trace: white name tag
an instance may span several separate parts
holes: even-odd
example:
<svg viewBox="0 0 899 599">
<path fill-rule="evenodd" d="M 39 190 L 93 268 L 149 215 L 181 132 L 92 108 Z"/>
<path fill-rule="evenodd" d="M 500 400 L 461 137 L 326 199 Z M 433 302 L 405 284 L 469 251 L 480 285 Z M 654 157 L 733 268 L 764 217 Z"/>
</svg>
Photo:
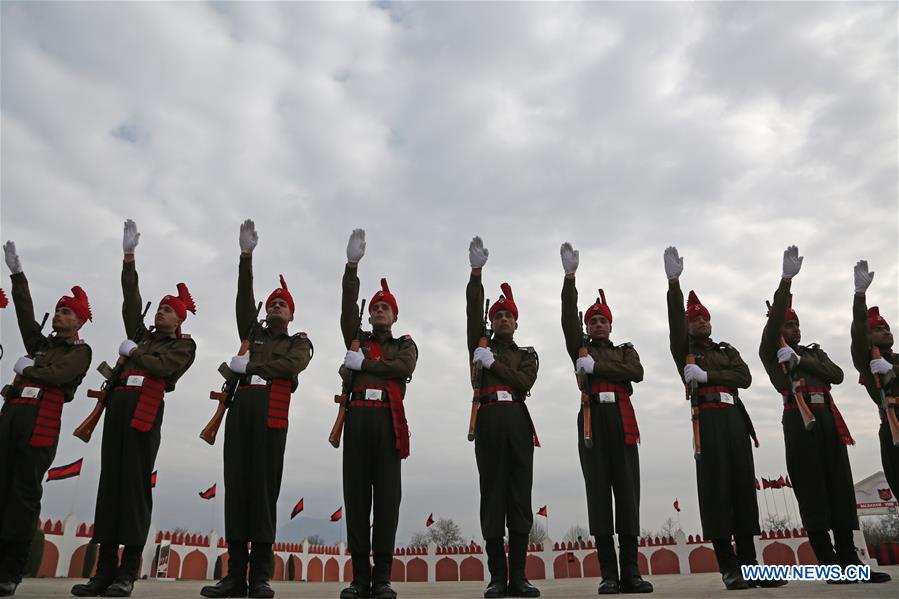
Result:
<svg viewBox="0 0 899 599">
<path fill-rule="evenodd" d="M 600 392 L 598 398 L 599 403 L 615 403 L 617 398 L 615 392 Z"/>
<path fill-rule="evenodd" d="M 35 398 L 39 396 L 41 389 L 37 387 L 32 387 L 24 387 L 21 392 L 20 396 L 23 398 Z"/>
<path fill-rule="evenodd" d="M 504 402 L 509 402 L 514 401 L 512 394 L 510 392 L 503 390 L 498 390 L 496 393 L 497 397 L 497 401 Z"/>
<path fill-rule="evenodd" d="M 365 394 L 365 399 L 371 401 L 381 401 L 383 394 L 382 390 L 376 389 L 366 389 Z"/>
<path fill-rule="evenodd" d="M 257 375 L 251 375 L 249 383 L 251 385 L 267 386 L 269 381 Z"/>
<path fill-rule="evenodd" d="M 127 378 L 126 385 L 133 387 L 141 387 L 143 384 L 144 376 L 136 375 L 132 375 Z"/>
<path fill-rule="evenodd" d="M 733 405 L 734 403 L 734 398 L 731 394 L 724 392 L 722 392 L 718 395 L 720 395 L 720 401 L 721 403 L 725 403 Z"/>
<path fill-rule="evenodd" d="M 810 396 L 810 400 L 812 404 L 825 404 L 825 395 L 822 393 L 811 393 Z"/>
</svg>

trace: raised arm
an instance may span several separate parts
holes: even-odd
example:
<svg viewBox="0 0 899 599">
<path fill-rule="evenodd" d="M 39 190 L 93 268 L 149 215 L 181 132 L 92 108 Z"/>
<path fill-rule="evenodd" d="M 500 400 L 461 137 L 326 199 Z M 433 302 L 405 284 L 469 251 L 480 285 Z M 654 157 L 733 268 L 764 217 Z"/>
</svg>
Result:
<svg viewBox="0 0 899 599">
<path fill-rule="evenodd" d="M 146 334 L 147 330 L 141 317 L 142 307 L 142 299 L 139 290 L 138 275 L 136 269 L 134 252 L 139 240 L 140 235 L 134 221 L 127 219 L 124 224 L 123 243 L 124 258 L 121 279 L 123 295 L 123 301 L 122 312 L 126 335 L 130 339 Z"/>
<path fill-rule="evenodd" d="M 763 331 L 759 349 L 759 355 L 764 365 L 777 361 L 777 354 L 780 344 L 781 333 L 786 317 L 786 313 L 791 295 L 791 279 L 782 279 L 774 295 L 772 304 L 768 314 L 767 321 Z"/>
<path fill-rule="evenodd" d="M 466 288 L 467 346 L 471 355 L 477 347 L 484 330 L 483 320 L 484 300 L 484 290 L 481 277 L 482 269 L 486 262 L 489 255 L 488 249 L 484 247 L 481 238 L 476 236 L 471 240 L 469 248 L 469 254 L 471 270 L 470 279 Z"/>
<path fill-rule="evenodd" d="M 873 279 L 874 273 L 868 269 L 868 264 L 866 260 L 861 260 L 854 266 L 855 292 L 853 303 L 851 331 L 851 353 L 853 364 L 857 370 L 873 384 L 873 378 L 870 374 L 869 364 L 870 360 L 870 345 L 867 316 L 866 291 Z"/>
<path fill-rule="evenodd" d="M 11 273 L 12 288 L 11 292 L 19 328 L 26 351 L 29 355 L 33 355 L 46 340 L 39 325 L 35 319 L 33 304 L 27 279 L 23 271 L 14 241 L 8 241 L 4 246 L 4 255 L 5 261 Z"/>
<path fill-rule="evenodd" d="M 565 341 L 566 349 L 573 362 L 577 360 L 581 344 L 583 333 L 581 321 L 578 314 L 578 294 L 575 279 L 575 275 L 579 262 L 579 252 L 572 247 L 570 243 L 564 242 L 560 249 L 561 259 L 565 273 L 561 295 L 561 324 Z"/>
<path fill-rule="evenodd" d="M 255 229 L 255 225 L 252 220 L 248 219 L 240 225 L 239 243 L 241 250 L 236 301 L 236 317 L 239 336 L 241 340 L 247 339 L 252 328 L 256 323 L 256 302 L 253 287 L 252 254 L 258 241 L 258 235 Z"/>
<path fill-rule="evenodd" d="M 360 324 L 358 301 L 360 284 L 357 274 L 358 263 L 364 255 L 365 249 L 365 231 L 361 229 L 354 229 L 350 236 L 346 250 L 347 260 L 342 281 L 342 295 L 340 323 L 345 345 L 349 349 L 351 342 L 355 337 Z"/>
</svg>

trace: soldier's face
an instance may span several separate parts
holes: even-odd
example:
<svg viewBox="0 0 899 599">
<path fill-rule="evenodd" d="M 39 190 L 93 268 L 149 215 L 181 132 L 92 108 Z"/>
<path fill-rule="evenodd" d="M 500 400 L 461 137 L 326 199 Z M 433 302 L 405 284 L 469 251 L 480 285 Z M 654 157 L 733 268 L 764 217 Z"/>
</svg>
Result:
<svg viewBox="0 0 899 599">
<path fill-rule="evenodd" d="M 70 334 L 80 329 L 83 323 L 69 307 L 61 306 L 56 309 L 52 322 L 52 327 L 55 332 L 59 334 Z"/>
<path fill-rule="evenodd" d="M 871 341 L 873 345 L 880 347 L 891 347 L 893 344 L 893 336 L 887 325 L 878 325 L 870 330 Z"/>
<path fill-rule="evenodd" d="M 495 334 L 500 336 L 511 337 L 517 328 L 517 323 L 512 312 L 508 310 L 498 310 L 494 315 L 492 322 L 492 327 Z"/>
<path fill-rule="evenodd" d="M 694 338 L 703 339 L 708 338 L 711 334 L 712 329 L 710 321 L 704 315 L 700 315 L 688 320 L 687 326 L 689 335 Z"/>
<path fill-rule="evenodd" d="M 266 318 L 269 324 L 277 323 L 281 323 L 285 324 L 293 320 L 293 315 L 290 310 L 289 304 L 284 300 L 280 298 L 276 298 L 269 303 L 267 307 L 267 314 Z"/>
<path fill-rule="evenodd" d="M 390 328 L 397 319 L 388 303 L 384 302 L 377 302 L 371 306 L 369 321 L 372 324 L 373 328 L 382 330 Z"/>
<path fill-rule="evenodd" d="M 156 330 L 164 334 L 170 334 L 174 332 L 181 323 L 177 314 L 171 306 L 167 304 L 161 304 L 158 308 L 154 318 L 154 323 Z"/>
<path fill-rule="evenodd" d="M 588 335 L 595 340 L 608 341 L 612 328 L 611 324 L 604 315 L 598 314 L 594 314 L 589 320 L 587 324 Z"/>
<path fill-rule="evenodd" d="M 788 345 L 793 345 L 798 344 L 801 340 L 801 334 L 799 322 L 791 319 L 786 321 L 782 328 L 781 333 L 784 339 Z"/>
</svg>

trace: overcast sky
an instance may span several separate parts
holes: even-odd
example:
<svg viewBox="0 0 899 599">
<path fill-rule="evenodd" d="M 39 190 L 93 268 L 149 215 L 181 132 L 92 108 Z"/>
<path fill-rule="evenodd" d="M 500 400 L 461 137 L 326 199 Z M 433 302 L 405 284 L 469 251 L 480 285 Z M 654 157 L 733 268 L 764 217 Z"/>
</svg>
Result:
<svg viewBox="0 0 899 599">
<path fill-rule="evenodd" d="M 353 227 L 365 227 L 369 246 L 359 271 L 365 298 L 386 275 L 401 307 L 395 332 L 412 334 L 421 356 L 406 398 L 413 454 L 404 463 L 399 543 L 421 529 L 428 514 L 456 519 L 466 537 L 479 538 L 477 476 L 473 448 L 465 439 L 471 396 L 464 331 L 468 241 L 479 233 L 491 253 L 483 277 L 488 296 L 496 299 L 501 281 L 511 283 L 521 313 L 516 340 L 539 351 L 541 371 L 528 403 L 544 447 L 535 451 L 533 508 L 548 504 L 552 537 L 587 519 L 584 490 L 577 454 L 575 420 L 580 401 L 560 330 L 561 241 L 580 249 L 579 289 L 584 310 L 602 285 L 614 314 L 613 342 L 634 342 L 647 372 L 633 399 L 641 431 L 642 527 L 653 529 L 674 513 L 670 504 L 679 497 L 686 533 L 700 530 L 688 407 L 668 350 L 662 251 L 674 243 L 685 257 L 684 289 L 694 288 L 713 315 L 713 337 L 739 348 L 755 379 L 744 398 L 763 445 L 754 453 L 758 477 L 785 474 L 780 397 L 770 386 L 757 354 L 767 299 L 778 285 L 783 248 L 795 242 L 806 261 L 793 286 L 805 342 L 819 342 L 847 375 L 833 393 L 858 444 L 848 450 L 856 481 L 880 469 L 876 409 L 858 384 L 849 355 L 853 264 L 865 257 L 877 275 L 867 297 L 897 327 L 897 9 L 895 3 L 587 3 L 553 4 L 32 3 L 2 2 L 2 240 L 15 239 L 40 314 L 77 283 L 89 292 L 96 319 L 82 330 L 98 361 L 112 361 L 123 334 L 120 284 L 122 220 L 133 217 L 142 234 L 136 257 L 144 298 L 156 301 L 184 280 L 199 305 L 184 327 L 198 343 L 197 361 L 167 398 L 153 520 L 159 527 L 222 528 L 222 449 L 197 438 L 214 409 L 207 392 L 222 384 L 215 367 L 238 349 L 234 313 L 240 220 L 254 217 L 261 240 L 254 255 L 257 298 L 264 299 L 283 272 L 298 304 L 293 329 L 307 331 L 317 350 L 292 402 L 279 523 L 302 495 L 308 517 L 326 517 L 342 504 L 340 453 L 327 444 L 343 352 L 337 319 L 346 240 Z M 70 434 L 94 405 L 83 393 L 101 383 L 93 365 L 74 402 L 66 406 L 56 465 L 85 457 L 82 477 L 45 485 L 44 515 L 92 518 L 99 469 L 100 433 L 86 446 Z M 11 308 L 2 312 L 3 380 L 23 350 Z M 220 497 L 207 503 L 196 494 L 218 480 Z"/>
</svg>

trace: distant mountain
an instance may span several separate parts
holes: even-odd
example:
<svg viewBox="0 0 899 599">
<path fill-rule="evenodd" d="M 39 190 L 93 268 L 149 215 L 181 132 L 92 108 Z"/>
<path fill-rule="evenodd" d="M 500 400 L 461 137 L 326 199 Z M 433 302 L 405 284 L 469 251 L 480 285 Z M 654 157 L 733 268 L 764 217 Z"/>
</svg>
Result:
<svg viewBox="0 0 899 599">
<path fill-rule="evenodd" d="M 317 535 L 324 539 L 325 544 L 337 544 L 340 540 L 346 541 L 346 533 L 344 527 L 344 519 L 337 522 L 332 522 L 328 520 L 305 517 L 301 515 L 277 528 L 276 537 L 277 541 L 284 542 L 298 543 L 310 536 Z"/>
</svg>

